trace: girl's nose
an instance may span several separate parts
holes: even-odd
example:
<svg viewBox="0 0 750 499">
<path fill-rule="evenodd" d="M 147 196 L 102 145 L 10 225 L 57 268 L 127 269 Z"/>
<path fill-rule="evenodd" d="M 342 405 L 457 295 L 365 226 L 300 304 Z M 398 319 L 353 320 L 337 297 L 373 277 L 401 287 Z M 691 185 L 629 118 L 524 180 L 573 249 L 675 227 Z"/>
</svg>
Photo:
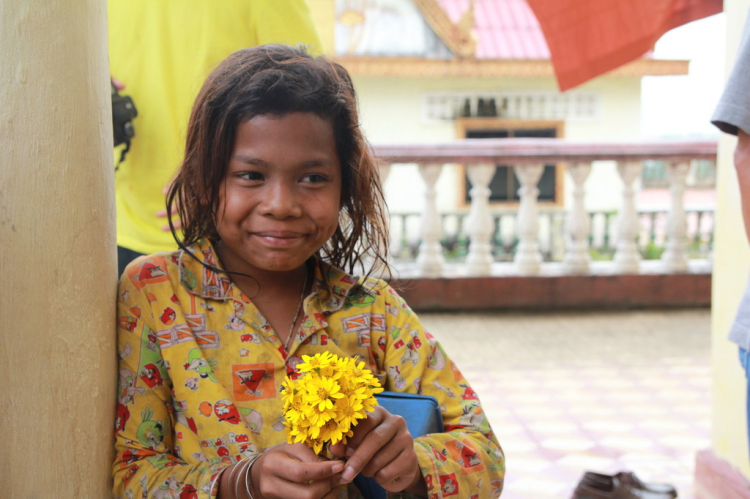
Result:
<svg viewBox="0 0 750 499">
<path fill-rule="evenodd" d="M 299 217 L 301 214 L 301 208 L 295 186 L 283 181 L 277 181 L 269 184 L 260 206 L 261 213 L 276 218 L 281 219 L 293 217 Z"/>
</svg>

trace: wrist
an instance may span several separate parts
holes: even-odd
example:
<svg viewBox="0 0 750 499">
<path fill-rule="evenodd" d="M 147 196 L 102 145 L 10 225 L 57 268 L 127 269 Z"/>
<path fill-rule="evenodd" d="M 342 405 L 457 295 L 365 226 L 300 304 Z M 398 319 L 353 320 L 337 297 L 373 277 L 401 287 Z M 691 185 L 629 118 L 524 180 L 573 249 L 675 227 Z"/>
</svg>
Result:
<svg viewBox="0 0 750 499">
<path fill-rule="evenodd" d="M 261 475 L 259 466 L 255 466 L 262 456 L 262 454 L 257 454 L 250 458 L 248 467 L 244 475 L 245 487 L 248 499 L 263 499 L 264 497 L 260 490 L 260 479 Z"/>
<path fill-rule="evenodd" d="M 405 490 L 410 493 L 417 495 L 421 497 L 427 497 L 427 490 L 426 483 L 422 474 L 421 469 L 417 462 L 416 468 L 415 475 L 411 483 Z"/>
</svg>

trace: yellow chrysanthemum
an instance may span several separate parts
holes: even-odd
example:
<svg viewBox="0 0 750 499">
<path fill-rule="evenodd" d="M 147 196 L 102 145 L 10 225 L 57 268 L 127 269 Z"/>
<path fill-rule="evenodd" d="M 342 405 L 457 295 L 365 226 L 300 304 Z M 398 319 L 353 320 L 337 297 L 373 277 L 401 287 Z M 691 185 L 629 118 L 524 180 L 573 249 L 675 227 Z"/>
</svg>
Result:
<svg viewBox="0 0 750 499">
<path fill-rule="evenodd" d="M 311 379 L 309 383 L 306 382 L 304 399 L 307 404 L 313 406 L 317 405 L 319 411 L 323 411 L 333 409 L 333 400 L 345 397 L 340 391 L 340 385 L 333 379 L 322 377 Z"/>
<path fill-rule="evenodd" d="M 327 367 L 336 362 L 334 355 L 328 352 L 324 352 L 313 356 L 302 355 L 303 363 L 298 364 L 296 368 L 298 372 L 303 373 L 310 371 L 319 371 L 322 367 Z"/>
<path fill-rule="evenodd" d="M 351 358 L 341 358 L 328 352 L 311 356 L 303 355 L 303 363 L 296 366 L 301 376 L 295 380 L 288 379 L 282 384 L 285 416 L 285 423 L 289 443 L 303 442 L 319 454 L 324 445 L 347 441 L 353 434 L 352 427 L 358 425 L 358 420 L 366 418 L 368 412 L 372 412 L 378 403 L 373 394 L 382 391 L 378 381 L 369 370 L 364 369 L 364 363 Z"/>
</svg>

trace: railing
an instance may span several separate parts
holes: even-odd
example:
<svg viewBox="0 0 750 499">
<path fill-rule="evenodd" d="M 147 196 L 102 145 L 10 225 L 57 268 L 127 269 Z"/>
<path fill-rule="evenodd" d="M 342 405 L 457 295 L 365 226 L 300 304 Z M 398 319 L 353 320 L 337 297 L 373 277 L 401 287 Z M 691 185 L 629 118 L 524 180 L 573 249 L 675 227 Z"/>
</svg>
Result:
<svg viewBox="0 0 750 499">
<path fill-rule="evenodd" d="M 683 201 L 690 161 L 716 159 L 716 143 L 712 141 L 658 141 L 618 143 L 585 143 L 554 139 L 464 139 L 438 144 L 375 145 L 373 149 L 380 162 L 382 179 L 386 179 L 395 164 L 417 163 L 424 185 L 424 208 L 419 218 L 419 238 L 410 238 L 405 228 L 414 214 L 395 214 L 391 224 L 396 234 L 392 250 L 397 268 L 409 274 L 430 277 L 453 275 L 483 276 L 496 275 L 539 275 L 547 272 L 576 274 L 595 273 L 679 273 L 710 268 L 713 219 L 713 209 L 686 209 Z M 611 194 L 621 199 L 616 213 L 589 213 L 585 206 L 585 182 L 595 161 L 615 161 L 622 184 L 621 192 Z M 643 161 L 662 160 L 666 166 L 671 198 L 669 210 L 665 212 L 637 210 L 634 183 L 641 173 Z M 469 213 L 438 212 L 436 183 L 446 164 L 464 164 L 471 185 Z M 545 164 L 564 164 L 573 184 L 573 197 L 569 210 L 540 210 L 537 185 Z M 489 185 L 497 164 L 512 165 L 520 184 L 520 204 L 515 212 L 491 210 Z M 592 262 L 592 255 L 611 255 L 611 262 Z M 503 218 L 512 218 L 513 231 L 503 231 Z M 454 218 L 453 230 L 443 230 L 447 220 Z M 544 234 L 539 231 L 545 220 L 547 229 Z M 657 256 L 659 260 L 643 261 Z"/>
<path fill-rule="evenodd" d="M 391 213 L 391 257 L 396 265 L 416 260 L 421 242 L 420 229 L 422 214 L 417 212 Z M 650 209 L 638 209 L 639 228 L 638 247 L 643 260 L 658 259 L 665 249 L 668 212 L 664 210 Z M 469 238 L 467 230 L 468 211 L 442 211 L 440 215 L 442 231 L 440 242 L 446 262 L 460 263 L 468 255 Z M 714 211 L 712 207 L 686 208 L 688 252 L 688 257 L 694 259 L 708 259 L 713 248 Z M 564 209 L 539 209 L 539 244 L 544 262 L 562 262 L 564 255 L 565 238 L 564 225 L 566 214 Z M 519 241 L 516 221 L 517 210 L 494 208 L 491 212 L 493 232 L 490 242 L 495 262 L 512 262 Z M 593 260 L 611 260 L 615 251 L 617 213 L 612 211 L 590 211 L 588 215 L 590 224 L 589 247 Z"/>
</svg>

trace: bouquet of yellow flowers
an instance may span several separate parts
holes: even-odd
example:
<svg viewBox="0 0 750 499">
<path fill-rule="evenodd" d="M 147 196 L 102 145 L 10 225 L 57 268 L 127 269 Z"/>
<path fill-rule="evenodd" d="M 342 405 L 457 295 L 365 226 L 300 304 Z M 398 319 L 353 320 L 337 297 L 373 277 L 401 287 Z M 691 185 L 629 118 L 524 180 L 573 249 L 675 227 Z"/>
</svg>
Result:
<svg viewBox="0 0 750 499">
<path fill-rule="evenodd" d="M 364 363 L 352 358 L 341 358 L 328 352 L 312 356 L 302 355 L 303 363 L 296 366 L 300 376 L 294 380 L 287 378 L 282 387 L 286 430 L 289 443 L 305 443 L 318 455 L 325 444 L 347 443 L 347 438 L 353 436 L 352 427 L 357 425 L 359 419 L 363 419 L 379 404 L 373 394 L 383 391 L 378 381 L 369 370 L 363 368 Z"/>
</svg>

